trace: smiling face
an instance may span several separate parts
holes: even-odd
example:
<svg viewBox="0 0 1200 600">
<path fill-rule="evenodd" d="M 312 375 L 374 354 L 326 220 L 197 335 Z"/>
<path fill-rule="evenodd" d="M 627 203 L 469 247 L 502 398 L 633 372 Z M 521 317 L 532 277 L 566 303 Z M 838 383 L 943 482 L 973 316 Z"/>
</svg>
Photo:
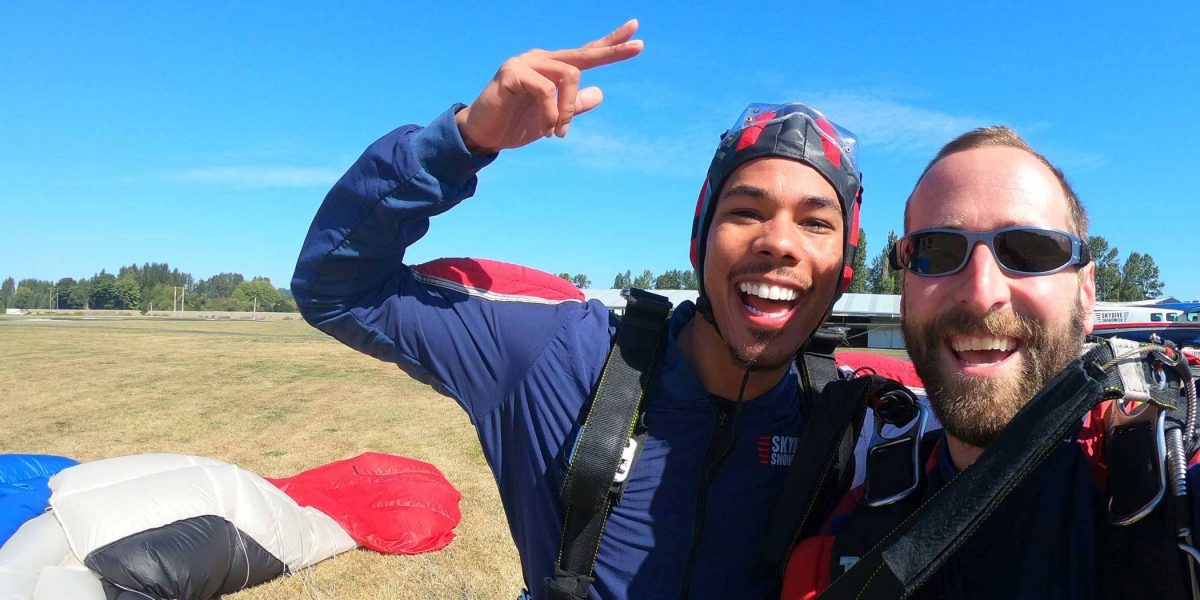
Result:
<svg viewBox="0 0 1200 600">
<path fill-rule="evenodd" d="M 767 370 L 787 367 L 810 333 L 819 325 L 831 303 L 839 281 L 844 229 L 842 213 L 834 188 L 816 170 L 800 162 L 782 158 L 761 158 L 742 165 L 726 179 L 718 199 L 707 241 L 704 265 L 704 286 L 711 303 L 713 316 L 734 364 L 744 369 Z"/>
<path fill-rule="evenodd" d="M 1044 384 L 1081 353 L 1084 334 L 1091 331 L 1094 302 L 1093 265 L 1068 268 L 1050 275 L 1018 276 L 1002 272 L 986 245 L 976 244 L 962 271 L 940 278 L 903 273 L 902 326 L 913 364 L 928 388 L 934 409 L 949 434 L 973 446 L 985 447 Z M 909 200 L 906 231 L 937 227 L 983 232 L 1018 224 L 1073 231 L 1070 213 L 1062 187 L 1050 170 L 1027 151 L 1003 146 L 989 146 L 952 153 L 931 166 Z"/>
</svg>

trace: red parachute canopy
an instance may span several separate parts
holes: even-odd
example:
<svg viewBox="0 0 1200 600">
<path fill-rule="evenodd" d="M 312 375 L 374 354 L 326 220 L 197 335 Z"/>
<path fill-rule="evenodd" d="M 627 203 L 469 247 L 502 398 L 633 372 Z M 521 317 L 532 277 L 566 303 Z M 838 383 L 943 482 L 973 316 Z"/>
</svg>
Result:
<svg viewBox="0 0 1200 600">
<path fill-rule="evenodd" d="M 849 367 L 853 371 L 867 366 L 874 370 L 877 374 L 894 380 L 910 388 L 918 388 L 923 389 L 925 385 L 917 374 L 913 365 L 910 360 L 887 356 L 875 353 L 859 351 L 838 351 L 835 355 L 837 365 Z"/>
<path fill-rule="evenodd" d="M 361 546 L 388 554 L 414 554 L 442 549 L 454 539 L 453 529 L 461 520 L 459 505 L 461 495 L 434 465 L 413 459 L 381 453 L 366 453 L 357 457 L 331 463 L 282 479 L 267 479 L 303 506 L 311 506 L 330 516 Z"/>
</svg>

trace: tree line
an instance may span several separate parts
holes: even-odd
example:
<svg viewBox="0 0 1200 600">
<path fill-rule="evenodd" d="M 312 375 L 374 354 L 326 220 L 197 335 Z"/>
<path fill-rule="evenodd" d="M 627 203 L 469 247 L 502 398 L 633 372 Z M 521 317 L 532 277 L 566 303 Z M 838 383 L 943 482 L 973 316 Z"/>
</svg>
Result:
<svg viewBox="0 0 1200 600">
<path fill-rule="evenodd" d="M 0 286 L 0 308 L 43 309 L 112 309 L 150 311 L 164 311 L 176 309 L 215 311 L 238 311 L 295 312 L 297 308 L 289 290 L 275 287 L 268 277 L 245 278 L 241 273 L 222 273 L 197 281 L 191 274 L 170 268 L 167 263 L 146 263 L 139 267 L 135 264 L 123 267 L 115 274 L 103 270 L 88 278 L 63 278 L 56 281 L 32 279 L 17 281 L 8 276 Z"/>
<path fill-rule="evenodd" d="M 186 297 L 186 308 L 192 310 L 295 312 L 297 308 L 289 290 L 275 287 L 267 277 L 245 278 L 241 273 L 222 273 L 197 281 L 191 274 L 170 268 L 166 262 L 125 265 L 115 275 L 103 270 L 89 278 L 63 278 L 57 281 L 25 279 L 18 282 L 9 276 L 0 286 L 0 308 L 43 309 L 47 308 L 76 309 L 170 310 L 179 306 L 177 294 Z M 1096 266 L 1096 299 L 1103 301 L 1132 301 L 1161 297 L 1163 286 L 1159 269 L 1150 255 L 1134 251 L 1121 260 L 1119 249 L 1100 236 L 1093 236 L 1087 241 Z M 868 249 L 865 231 L 859 230 L 859 249 L 854 262 L 854 275 L 849 290 L 853 293 L 899 294 L 901 273 L 890 268 L 887 254 L 899 237 L 891 230 L 884 248 L 867 263 Z M 698 282 L 693 269 L 672 269 L 658 275 L 647 269 L 635 277 L 631 270 L 616 274 L 611 287 L 617 289 L 697 290 Z M 564 273 L 558 275 L 581 289 L 590 288 L 592 281 L 585 275 Z"/>
<path fill-rule="evenodd" d="M 631 270 L 616 274 L 611 288 L 616 289 L 632 288 L 666 290 L 698 290 L 698 282 L 693 269 L 673 269 L 656 276 L 651 270 L 645 270 L 639 275 L 634 277 Z M 585 274 L 572 275 L 565 272 L 558 275 L 562 279 L 569 281 L 580 289 L 588 289 L 592 282 Z"/>
<path fill-rule="evenodd" d="M 1119 248 L 1110 246 L 1105 237 L 1093 236 L 1088 241 L 1091 256 L 1096 265 L 1096 299 L 1102 301 L 1131 301 L 1157 298 L 1161 296 L 1163 287 L 1159 269 L 1150 255 L 1134 251 L 1129 253 L 1123 261 L 1119 259 Z M 866 232 L 859 229 L 859 249 L 854 262 L 854 275 L 848 291 L 852 293 L 900 294 L 900 271 L 891 269 L 888 257 L 891 248 L 899 239 L 895 231 L 890 231 L 884 248 L 871 259 L 869 265 Z M 698 290 L 698 282 L 693 269 L 667 271 L 657 276 L 649 269 L 634 277 L 631 270 L 616 274 L 611 287 L 615 289 L 634 288 L 666 290 Z M 587 289 L 592 283 L 585 274 L 572 275 L 564 272 L 558 275 L 581 289 Z"/>
</svg>

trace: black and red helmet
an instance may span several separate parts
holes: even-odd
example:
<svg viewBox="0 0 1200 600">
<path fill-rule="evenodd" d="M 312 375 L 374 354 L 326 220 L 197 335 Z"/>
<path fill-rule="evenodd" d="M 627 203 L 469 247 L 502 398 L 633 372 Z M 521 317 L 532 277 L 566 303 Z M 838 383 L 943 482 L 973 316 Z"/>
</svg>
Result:
<svg viewBox="0 0 1200 600">
<path fill-rule="evenodd" d="M 704 253 L 717 199 L 724 182 L 733 171 L 750 160 L 766 157 L 790 158 L 802 162 L 818 171 L 835 189 L 842 207 L 845 227 L 842 278 L 835 300 L 847 289 L 853 274 L 853 263 L 858 244 L 858 220 L 861 201 L 861 175 L 856 166 L 856 136 L 830 121 L 818 111 L 800 103 L 777 104 L 752 104 L 742 114 L 732 128 L 723 134 L 698 198 L 691 234 L 691 262 L 696 271 L 702 306 L 706 301 L 704 286 Z"/>
</svg>

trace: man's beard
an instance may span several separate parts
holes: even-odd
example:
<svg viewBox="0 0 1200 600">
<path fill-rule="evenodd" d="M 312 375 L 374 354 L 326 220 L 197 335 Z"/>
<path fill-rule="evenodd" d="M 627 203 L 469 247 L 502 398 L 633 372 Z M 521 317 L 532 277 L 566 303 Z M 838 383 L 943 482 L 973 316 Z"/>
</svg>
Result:
<svg viewBox="0 0 1200 600">
<path fill-rule="evenodd" d="M 741 348 L 736 347 L 726 339 L 726 347 L 733 362 L 741 368 L 755 372 L 776 370 L 790 364 L 794 359 L 800 348 L 794 349 L 791 353 L 773 357 L 766 354 L 771 343 L 779 336 L 778 332 L 754 331 L 750 333 L 754 339 L 751 345 Z"/>
<path fill-rule="evenodd" d="M 1068 319 L 1055 325 L 1046 325 L 1034 319 L 1010 312 L 994 313 L 982 316 L 960 309 L 953 309 L 926 324 L 914 324 L 903 318 L 901 323 L 906 345 L 917 372 L 925 384 L 934 411 L 947 433 L 972 446 L 984 448 L 1005 428 L 1018 411 L 1036 395 L 1038 391 L 1072 361 L 1081 355 L 1084 335 L 1083 310 L 1080 302 L 1076 300 Z M 954 334 L 978 334 L 985 332 L 991 336 L 1018 338 L 1024 343 L 1020 375 L 992 378 L 966 376 L 943 362 L 942 348 L 948 336 Z"/>
</svg>

